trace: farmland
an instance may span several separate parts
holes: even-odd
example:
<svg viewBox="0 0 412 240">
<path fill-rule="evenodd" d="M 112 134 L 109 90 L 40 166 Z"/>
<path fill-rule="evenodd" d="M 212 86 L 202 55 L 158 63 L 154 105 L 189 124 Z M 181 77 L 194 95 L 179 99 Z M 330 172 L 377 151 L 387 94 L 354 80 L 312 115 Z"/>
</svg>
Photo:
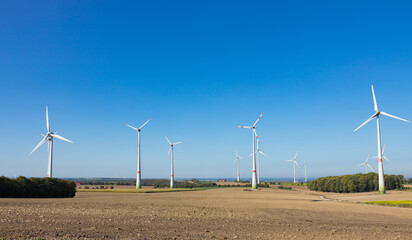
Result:
<svg viewBox="0 0 412 240">
<path fill-rule="evenodd" d="M 357 202 L 400 198 L 405 199 L 412 199 L 412 192 L 404 191 L 389 191 L 384 197 L 375 193 L 353 194 L 331 194 L 309 191 L 303 186 L 293 186 L 293 191 L 286 191 L 275 188 L 266 188 L 256 191 L 251 191 L 247 188 L 218 188 L 199 191 L 144 193 L 104 192 L 77 192 L 75 198 L 63 199 L 0 199 L 0 237 L 5 238 L 89 239 L 104 238 L 155 239 L 346 239 L 412 239 L 412 209 L 363 204 Z"/>
</svg>

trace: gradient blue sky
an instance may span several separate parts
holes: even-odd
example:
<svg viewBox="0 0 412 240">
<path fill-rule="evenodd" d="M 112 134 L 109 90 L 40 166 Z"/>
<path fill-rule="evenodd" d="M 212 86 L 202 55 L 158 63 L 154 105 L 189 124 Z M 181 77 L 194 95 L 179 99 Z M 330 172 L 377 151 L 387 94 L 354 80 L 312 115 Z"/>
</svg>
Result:
<svg viewBox="0 0 412 240">
<path fill-rule="evenodd" d="M 142 172 L 144 178 L 168 178 L 170 170 L 166 135 L 173 141 L 185 141 L 175 148 L 175 174 L 176 178 L 197 177 L 235 177 L 234 151 L 243 156 L 251 153 L 251 131 L 234 126 L 252 124 L 261 112 L 265 112 L 257 127 L 262 149 L 271 158 L 262 160 L 262 177 L 288 177 L 292 175 L 292 165 L 283 161 L 291 158 L 299 150 L 298 162 L 307 161 L 309 177 L 354 173 L 365 170 L 358 166 L 369 154 L 376 155 L 376 122 L 370 123 L 356 133 L 351 132 L 374 112 L 370 85 L 374 84 L 379 107 L 389 113 L 412 120 L 412 4 L 408 1 L 387 2 L 383 1 L 366 2 L 348 1 L 341 3 L 326 1 L 169 1 L 0 1 L 0 147 L 0 176 L 45 176 L 47 168 L 46 144 L 29 157 L 29 153 L 41 139 L 40 132 L 46 132 L 45 107 L 49 105 L 51 128 L 76 143 L 55 140 L 54 159 L 54 177 L 135 177 L 137 155 L 137 134 L 124 124 L 139 126 L 148 119 L 153 119 L 142 131 Z M 412 125 L 385 117 L 381 122 L 383 143 L 387 144 L 386 154 L 394 163 L 385 165 L 385 173 L 402 174 L 412 178 Z M 241 177 L 251 177 L 251 159 L 241 161 Z M 303 168 L 298 170 L 298 175 L 303 178 Z"/>
</svg>

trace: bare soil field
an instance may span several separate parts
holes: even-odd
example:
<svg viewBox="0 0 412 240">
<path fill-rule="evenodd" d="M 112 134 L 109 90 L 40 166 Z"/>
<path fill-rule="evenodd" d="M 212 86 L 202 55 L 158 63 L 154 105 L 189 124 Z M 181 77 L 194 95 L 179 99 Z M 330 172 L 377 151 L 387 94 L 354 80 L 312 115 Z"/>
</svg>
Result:
<svg viewBox="0 0 412 240">
<path fill-rule="evenodd" d="M 361 204 L 348 201 L 333 201 L 321 197 L 326 194 L 309 191 L 299 185 L 294 191 L 274 189 L 264 189 L 256 191 L 247 191 L 243 188 L 227 188 L 188 192 L 148 193 L 106 193 L 80 192 L 72 199 L 0 199 L 0 239 L 34 239 L 38 238 L 55 239 L 99 239 L 103 238 L 114 239 L 412 239 L 412 209 Z M 405 192 L 411 200 L 412 192 Z M 357 194 L 346 194 L 347 198 Z M 386 196 L 392 196 L 391 192 Z"/>
</svg>

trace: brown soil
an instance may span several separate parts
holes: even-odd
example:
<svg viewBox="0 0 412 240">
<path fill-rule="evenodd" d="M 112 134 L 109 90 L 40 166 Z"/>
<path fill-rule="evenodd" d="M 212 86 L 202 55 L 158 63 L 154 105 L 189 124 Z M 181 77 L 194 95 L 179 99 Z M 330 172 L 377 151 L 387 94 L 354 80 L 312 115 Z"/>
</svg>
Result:
<svg viewBox="0 0 412 240">
<path fill-rule="evenodd" d="M 86 192 L 78 193 L 74 199 L 0 199 L 0 238 L 24 239 L 33 238 L 60 239 L 98 239 L 102 238 L 119 239 L 412 239 L 412 209 L 370 205 L 335 201 L 320 198 L 321 193 L 311 192 L 298 187 L 296 191 L 265 189 L 257 191 L 245 191 L 241 188 L 225 188 L 192 192 L 149 193 L 145 194 L 131 193 L 98 193 Z M 410 196 L 412 200 L 412 192 L 406 192 Z"/>
</svg>

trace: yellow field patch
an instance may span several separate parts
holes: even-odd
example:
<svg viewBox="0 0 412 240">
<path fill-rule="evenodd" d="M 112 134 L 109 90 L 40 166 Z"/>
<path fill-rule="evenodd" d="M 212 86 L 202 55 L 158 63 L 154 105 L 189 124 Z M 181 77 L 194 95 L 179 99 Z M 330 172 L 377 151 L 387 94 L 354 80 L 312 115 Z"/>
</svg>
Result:
<svg viewBox="0 0 412 240">
<path fill-rule="evenodd" d="M 386 205 L 402 207 L 405 207 L 412 208 L 412 200 L 399 200 L 397 201 L 374 201 L 364 202 L 367 203 L 371 204 Z"/>
</svg>

